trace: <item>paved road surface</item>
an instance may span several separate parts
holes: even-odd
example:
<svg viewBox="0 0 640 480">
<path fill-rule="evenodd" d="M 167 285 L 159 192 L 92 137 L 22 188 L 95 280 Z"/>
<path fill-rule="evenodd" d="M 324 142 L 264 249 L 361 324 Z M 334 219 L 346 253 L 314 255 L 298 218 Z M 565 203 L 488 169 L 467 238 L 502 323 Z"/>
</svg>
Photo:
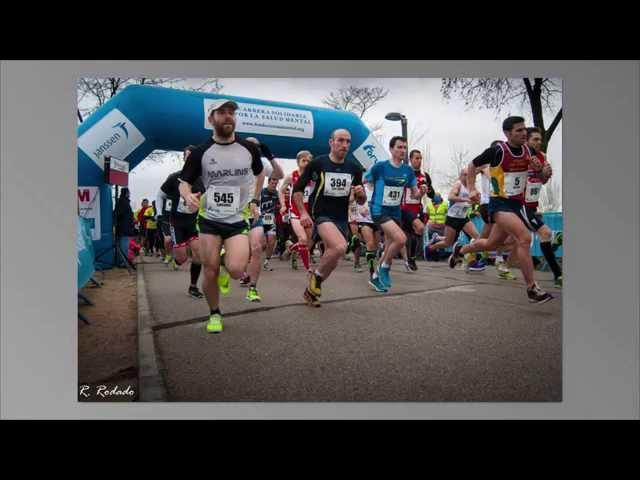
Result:
<svg viewBox="0 0 640 480">
<path fill-rule="evenodd" d="M 169 401 L 235 402 L 370 401 L 441 402 L 445 401 L 504 402 L 542 402 L 562 400 L 562 364 L 561 291 L 552 287 L 552 273 L 535 272 L 541 286 L 557 296 L 553 301 L 536 307 L 528 303 L 519 271 L 514 271 L 519 279 L 512 282 L 497 279 L 493 266 L 479 274 L 468 274 L 460 270 L 450 270 L 445 263 L 419 262 L 419 271 L 412 274 L 404 273 L 401 261 L 392 268 L 393 290 L 387 294 L 376 293 L 366 284 L 367 273 L 354 273 L 351 262 L 344 261 L 323 287 L 322 308 L 309 308 L 301 298 L 307 278 L 303 270 L 292 271 L 286 262 L 272 261 L 273 272 L 263 272 L 258 286 L 263 302 L 250 304 L 245 298 L 246 290 L 233 280 L 231 293 L 221 301 L 225 330 L 221 335 L 206 334 L 207 302 L 190 298 L 186 293 L 189 281 L 188 267 L 174 272 L 154 258 L 144 258 L 144 279 L 151 310 L 156 349 Z"/>
</svg>

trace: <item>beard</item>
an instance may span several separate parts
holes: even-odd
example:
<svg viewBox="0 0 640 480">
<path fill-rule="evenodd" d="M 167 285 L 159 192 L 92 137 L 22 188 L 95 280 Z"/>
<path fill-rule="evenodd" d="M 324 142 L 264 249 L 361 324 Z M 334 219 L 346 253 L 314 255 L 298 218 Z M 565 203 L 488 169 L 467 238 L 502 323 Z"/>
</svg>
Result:
<svg viewBox="0 0 640 480">
<path fill-rule="evenodd" d="M 214 129 L 216 136 L 223 138 L 228 138 L 232 136 L 235 130 L 235 125 L 229 124 L 223 124 L 221 125 L 216 125 L 215 124 Z"/>
</svg>

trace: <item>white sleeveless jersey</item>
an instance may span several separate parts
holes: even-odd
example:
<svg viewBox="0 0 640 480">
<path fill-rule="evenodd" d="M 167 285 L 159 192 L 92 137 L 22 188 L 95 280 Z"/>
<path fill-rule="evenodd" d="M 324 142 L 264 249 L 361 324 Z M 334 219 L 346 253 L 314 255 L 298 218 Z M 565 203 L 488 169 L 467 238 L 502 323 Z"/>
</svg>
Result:
<svg viewBox="0 0 640 480">
<path fill-rule="evenodd" d="M 481 174 L 481 200 L 480 204 L 483 205 L 488 204 L 490 200 L 490 180 L 488 175 Z"/>
<path fill-rule="evenodd" d="M 447 213 L 447 216 L 454 218 L 466 218 L 468 212 L 472 205 L 468 202 L 456 202 L 449 206 Z M 458 196 L 464 198 L 469 198 L 469 192 L 465 186 L 461 184 L 460 190 Z"/>
</svg>

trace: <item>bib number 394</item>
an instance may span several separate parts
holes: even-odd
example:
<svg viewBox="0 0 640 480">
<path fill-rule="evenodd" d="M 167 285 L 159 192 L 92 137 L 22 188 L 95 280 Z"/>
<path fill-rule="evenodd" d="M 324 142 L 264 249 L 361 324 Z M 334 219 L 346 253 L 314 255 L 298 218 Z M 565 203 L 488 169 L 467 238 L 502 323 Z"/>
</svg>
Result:
<svg viewBox="0 0 640 480">
<path fill-rule="evenodd" d="M 506 172 L 504 175 L 504 183 L 505 193 L 510 196 L 515 196 L 520 194 L 524 191 L 527 177 L 527 172 Z"/>
<path fill-rule="evenodd" d="M 225 217 L 237 214 L 240 210 L 239 206 L 240 188 L 231 186 L 211 186 L 207 191 L 207 203 L 206 207 L 208 213 L 215 217 Z"/>
<path fill-rule="evenodd" d="M 391 186 L 384 186 L 383 195 L 383 203 L 382 201 L 383 206 L 396 206 L 400 205 L 403 191 L 403 187 Z"/>
<path fill-rule="evenodd" d="M 350 193 L 352 179 L 351 174 L 341 173 L 327 173 L 325 180 L 324 195 L 332 197 L 344 197 L 349 195 Z"/>
</svg>

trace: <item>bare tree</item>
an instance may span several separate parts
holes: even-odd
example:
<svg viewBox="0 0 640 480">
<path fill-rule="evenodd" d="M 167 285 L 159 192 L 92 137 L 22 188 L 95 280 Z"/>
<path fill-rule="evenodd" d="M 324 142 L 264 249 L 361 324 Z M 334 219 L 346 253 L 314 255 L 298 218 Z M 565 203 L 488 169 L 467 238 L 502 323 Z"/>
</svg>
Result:
<svg viewBox="0 0 640 480">
<path fill-rule="evenodd" d="M 358 115 L 362 119 L 367 111 L 388 95 L 389 91 L 381 87 L 359 87 L 351 85 L 345 88 L 340 88 L 339 90 L 330 92 L 322 101 L 325 105 L 338 110 L 343 110 L 352 112 Z"/>
<path fill-rule="evenodd" d="M 438 185 L 441 194 L 445 197 L 454 184 L 459 178 L 461 170 L 468 165 L 470 161 L 469 156 L 469 150 L 455 146 L 452 148 L 449 166 L 451 167 L 447 170 L 438 169 L 436 172 L 436 178 L 434 178 L 434 182 Z"/>
<path fill-rule="evenodd" d="M 547 78 L 524 78 L 520 79 L 510 78 L 450 78 L 442 80 L 441 91 L 445 99 L 449 100 L 454 93 L 463 99 L 468 109 L 476 107 L 492 109 L 498 114 L 519 99 L 521 108 L 528 104 L 532 114 L 534 125 L 542 130 L 543 134 L 542 150 L 546 153 L 549 142 L 562 118 L 562 107 L 556 112 L 551 123 L 547 129 L 545 126 L 544 111 L 552 112 L 554 108 L 554 100 L 563 93 L 558 80 Z"/>
<path fill-rule="evenodd" d="M 217 93 L 222 90 L 223 86 L 218 79 L 214 78 L 208 79 L 204 79 L 200 85 L 194 87 L 190 87 L 185 85 L 186 78 L 150 78 L 146 77 L 134 78 L 110 77 L 108 78 L 81 78 L 78 84 L 78 88 L 77 92 L 79 117 L 81 116 L 85 118 L 103 105 L 114 96 L 127 86 L 136 84 L 141 85 L 153 85 L 164 86 L 172 88 Z"/>
</svg>

